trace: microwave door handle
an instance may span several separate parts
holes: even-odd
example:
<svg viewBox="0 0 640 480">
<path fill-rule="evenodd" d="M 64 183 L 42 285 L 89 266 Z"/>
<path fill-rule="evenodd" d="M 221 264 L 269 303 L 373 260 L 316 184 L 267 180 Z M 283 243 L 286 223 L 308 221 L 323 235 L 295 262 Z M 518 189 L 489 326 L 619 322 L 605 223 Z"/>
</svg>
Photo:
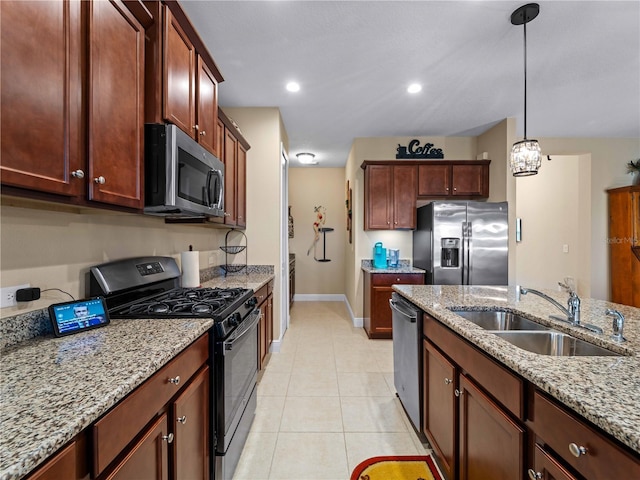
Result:
<svg viewBox="0 0 640 480">
<path fill-rule="evenodd" d="M 212 175 L 214 172 L 214 170 L 209 170 L 207 173 L 207 177 L 206 181 L 205 190 L 206 195 L 205 196 L 206 205 L 210 208 L 212 206 L 211 197 L 211 181 Z"/>
<path fill-rule="evenodd" d="M 215 170 L 215 174 L 216 174 L 219 180 L 218 197 L 216 205 L 217 208 L 222 208 L 223 204 L 223 200 L 224 188 L 223 190 L 224 181 L 223 174 L 221 170 Z"/>
</svg>

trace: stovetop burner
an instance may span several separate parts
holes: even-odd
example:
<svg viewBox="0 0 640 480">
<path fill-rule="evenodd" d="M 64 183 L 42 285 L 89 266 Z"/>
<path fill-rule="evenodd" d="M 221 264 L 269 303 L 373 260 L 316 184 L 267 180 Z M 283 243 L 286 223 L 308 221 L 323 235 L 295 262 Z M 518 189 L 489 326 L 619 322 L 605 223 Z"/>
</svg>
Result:
<svg viewBox="0 0 640 480">
<path fill-rule="evenodd" d="M 130 305 L 116 309 L 110 313 L 115 317 L 131 317 L 131 316 L 160 318 L 165 317 L 209 317 L 222 316 L 225 311 L 235 309 L 237 304 L 251 297 L 253 292 L 247 289 L 239 288 L 224 289 L 218 288 L 199 288 L 195 289 L 177 288 L 156 296 L 138 301 Z"/>
</svg>

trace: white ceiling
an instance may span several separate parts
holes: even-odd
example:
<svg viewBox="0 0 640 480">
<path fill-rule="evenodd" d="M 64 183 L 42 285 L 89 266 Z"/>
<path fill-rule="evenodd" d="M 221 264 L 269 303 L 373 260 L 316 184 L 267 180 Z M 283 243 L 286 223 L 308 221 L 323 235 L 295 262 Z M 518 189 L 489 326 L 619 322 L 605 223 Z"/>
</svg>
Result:
<svg viewBox="0 0 640 480">
<path fill-rule="evenodd" d="M 403 136 L 467 136 L 480 134 L 508 116 L 517 118 L 517 136 L 523 136 L 523 27 L 510 24 L 510 14 L 526 1 L 207 1 L 184 0 L 180 2 L 214 58 L 225 80 L 219 87 L 220 105 L 230 107 L 279 106 L 290 141 L 289 155 L 307 151 L 315 153 L 320 166 L 344 166 L 354 137 Z M 640 1 L 540 1 L 540 15 L 527 26 L 527 137 L 640 137 Z M 423 84 L 423 91 L 413 96 L 405 88 L 414 81 Z M 286 92 L 285 84 L 293 79 L 301 84 L 300 93 Z"/>
</svg>

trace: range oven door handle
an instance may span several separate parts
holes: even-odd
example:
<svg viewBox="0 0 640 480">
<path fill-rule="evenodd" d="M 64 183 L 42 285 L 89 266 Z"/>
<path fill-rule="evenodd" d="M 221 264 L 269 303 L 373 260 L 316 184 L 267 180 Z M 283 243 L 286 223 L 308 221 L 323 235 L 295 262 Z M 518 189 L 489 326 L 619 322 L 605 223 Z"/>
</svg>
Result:
<svg viewBox="0 0 640 480">
<path fill-rule="evenodd" d="M 259 321 L 260 317 L 260 313 L 259 309 L 255 309 L 243 323 L 242 326 L 245 328 L 237 334 L 234 332 L 233 338 L 223 342 L 223 354 L 226 354 L 227 351 L 233 350 L 233 346 L 255 326 Z"/>
</svg>

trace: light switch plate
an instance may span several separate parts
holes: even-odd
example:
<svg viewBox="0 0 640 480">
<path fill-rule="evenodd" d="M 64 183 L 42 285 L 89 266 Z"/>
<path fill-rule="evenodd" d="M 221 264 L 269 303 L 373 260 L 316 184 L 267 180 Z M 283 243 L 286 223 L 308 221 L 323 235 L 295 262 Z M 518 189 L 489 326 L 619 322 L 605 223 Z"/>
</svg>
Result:
<svg viewBox="0 0 640 480">
<path fill-rule="evenodd" d="M 30 287 L 30 284 L 26 284 L 22 285 L 8 287 L 4 287 L 0 288 L 0 308 L 4 308 L 18 305 L 17 304 L 16 299 L 16 292 L 17 290 Z"/>
</svg>

